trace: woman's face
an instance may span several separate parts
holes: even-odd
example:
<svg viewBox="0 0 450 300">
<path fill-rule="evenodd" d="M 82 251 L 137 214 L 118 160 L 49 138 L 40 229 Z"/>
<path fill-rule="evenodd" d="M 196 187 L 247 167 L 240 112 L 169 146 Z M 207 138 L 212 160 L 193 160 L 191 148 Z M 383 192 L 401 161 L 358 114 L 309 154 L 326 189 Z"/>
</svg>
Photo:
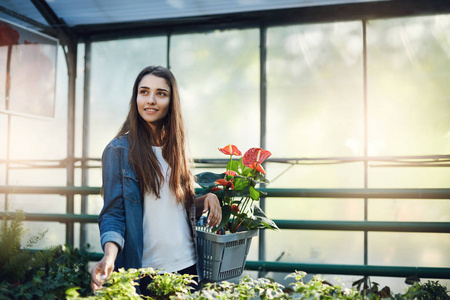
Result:
<svg viewBox="0 0 450 300">
<path fill-rule="evenodd" d="M 152 130 L 156 130 L 160 128 L 162 122 L 168 113 L 170 101 L 170 88 L 165 79 L 149 74 L 144 76 L 138 86 L 137 105 L 139 115 L 151 126 Z"/>
</svg>

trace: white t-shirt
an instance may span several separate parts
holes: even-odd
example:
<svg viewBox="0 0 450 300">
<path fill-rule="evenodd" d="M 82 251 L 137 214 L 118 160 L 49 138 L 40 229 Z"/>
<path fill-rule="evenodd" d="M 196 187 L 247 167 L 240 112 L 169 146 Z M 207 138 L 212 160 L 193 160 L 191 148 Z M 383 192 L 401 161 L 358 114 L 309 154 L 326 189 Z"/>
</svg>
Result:
<svg viewBox="0 0 450 300">
<path fill-rule="evenodd" d="M 171 170 L 167 163 L 162 156 L 162 147 L 152 147 L 161 166 L 165 179 L 161 184 L 160 194 L 160 198 L 156 199 L 155 193 L 147 193 L 144 197 L 144 215 L 143 226 L 144 242 L 142 262 L 142 267 L 151 267 L 155 269 L 164 269 L 163 272 L 173 272 L 182 270 L 195 264 L 197 260 L 192 237 L 190 230 L 188 216 L 183 204 L 177 204 L 175 195 L 169 186 L 170 174 Z"/>
</svg>

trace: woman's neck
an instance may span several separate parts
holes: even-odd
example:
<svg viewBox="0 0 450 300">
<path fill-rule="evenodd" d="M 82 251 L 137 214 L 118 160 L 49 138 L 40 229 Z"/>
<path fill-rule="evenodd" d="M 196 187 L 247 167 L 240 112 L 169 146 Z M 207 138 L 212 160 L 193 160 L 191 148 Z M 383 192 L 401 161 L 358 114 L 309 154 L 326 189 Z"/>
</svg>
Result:
<svg viewBox="0 0 450 300">
<path fill-rule="evenodd" d="M 152 146 L 156 146 L 159 147 L 163 145 L 163 141 L 161 133 L 162 128 L 154 126 L 150 126 L 151 132 L 151 140 Z"/>
</svg>

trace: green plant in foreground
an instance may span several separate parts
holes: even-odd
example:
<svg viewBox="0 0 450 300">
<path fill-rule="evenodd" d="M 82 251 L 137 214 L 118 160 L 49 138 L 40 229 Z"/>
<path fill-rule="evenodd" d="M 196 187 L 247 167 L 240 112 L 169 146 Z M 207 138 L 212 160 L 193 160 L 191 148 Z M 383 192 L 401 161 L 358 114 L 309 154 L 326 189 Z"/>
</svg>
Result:
<svg viewBox="0 0 450 300">
<path fill-rule="evenodd" d="M 335 286 L 331 285 L 323 280 L 320 276 L 314 276 L 312 280 L 307 283 L 304 283 L 303 279 L 306 275 L 306 272 L 297 271 L 286 276 L 286 278 L 293 278 L 296 282 L 292 284 L 293 294 L 295 295 L 294 299 L 343 299 L 347 300 L 354 299 L 363 299 L 362 295 L 357 291 L 353 289 L 343 288 L 340 286 Z"/>
<path fill-rule="evenodd" d="M 178 293 L 176 298 L 172 299 L 200 299 L 198 300 L 214 299 L 288 299 L 283 290 L 284 286 L 278 283 L 269 280 L 265 278 L 260 278 L 255 280 L 248 277 L 245 277 L 240 280 L 239 284 L 230 283 L 225 281 L 220 283 L 208 283 L 203 286 L 201 290 L 189 295 L 185 295 Z"/>
<path fill-rule="evenodd" d="M 372 293 L 364 295 L 354 288 L 346 288 L 329 284 L 319 276 L 315 276 L 308 282 L 304 283 L 305 272 L 297 271 L 286 276 L 286 278 L 293 278 L 295 282 L 290 287 L 286 288 L 282 285 L 265 278 L 253 279 L 246 277 L 242 278 L 238 284 L 225 281 L 217 283 L 206 283 L 201 285 L 200 290 L 193 292 L 189 286 L 192 281 L 193 276 L 168 273 L 157 274 L 158 270 L 149 269 L 131 269 L 127 271 L 123 269 L 113 273 L 102 289 L 92 296 L 84 298 L 78 293 L 77 288 L 72 288 L 66 291 L 67 299 L 71 300 L 90 299 L 170 299 L 175 300 L 180 299 L 193 300 L 191 299 L 208 300 L 216 299 L 229 300 L 277 299 L 282 300 L 294 299 L 325 300 L 343 299 L 341 300 L 368 299 L 429 300 L 449 300 L 448 290 L 437 282 L 429 282 L 425 284 L 416 284 L 408 289 L 405 294 L 399 294 L 394 297 Z M 153 293 L 152 297 L 141 296 L 137 293 L 136 288 L 139 279 L 144 276 L 150 276 L 153 281 L 149 286 Z"/>
<path fill-rule="evenodd" d="M 147 287 L 155 296 L 159 296 L 165 298 L 176 295 L 178 293 L 185 294 L 189 294 L 194 288 L 189 285 L 197 283 L 192 279 L 195 276 L 186 274 L 181 275 L 170 273 L 166 273 L 158 276 L 151 276 L 153 280 Z M 145 288 L 144 286 L 140 289 Z"/>
<path fill-rule="evenodd" d="M 193 283 L 193 275 L 182 275 L 169 273 L 157 274 L 159 270 L 155 270 L 152 268 L 130 269 L 126 270 L 122 268 L 115 272 L 113 272 L 108 280 L 104 284 L 103 288 L 97 291 L 93 296 L 83 297 L 78 293 L 78 288 L 71 288 L 66 291 L 67 299 L 73 300 L 82 299 L 141 299 L 145 298 L 152 299 L 168 299 L 174 296 L 178 293 L 189 295 L 191 289 L 190 284 Z M 139 295 L 136 288 L 139 285 L 138 280 L 146 276 L 152 277 L 152 281 L 148 287 L 152 292 L 153 296 L 151 297 L 147 297 Z M 146 287 L 140 287 L 141 289 Z"/>
<path fill-rule="evenodd" d="M 25 244 L 24 248 L 21 247 L 21 241 L 26 231 L 23 226 L 24 214 L 20 210 L 13 216 L 8 213 L 0 220 L 0 299 L 65 299 L 65 292 L 69 287 L 78 286 L 82 295 L 87 295 L 90 291 L 90 275 L 87 270 L 88 258 L 87 252 L 63 246 L 56 246 L 49 249 L 38 251 L 29 250 L 33 245 L 43 238 L 46 232 L 41 233 L 30 238 Z"/>
<path fill-rule="evenodd" d="M 82 295 L 87 295 L 91 293 L 90 284 L 90 274 L 87 269 L 88 256 L 87 252 L 63 246 L 57 246 L 48 250 L 44 250 L 37 252 L 30 252 L 33 256 L 42 255 L 48 256 L 48 261 L 34 269 L 30 270 L 30 277 L 20 281 L 11 280 L 11 282 L 4 280 L 0 283 L 0 299 L 64 299 L 66 290 L 71 287 L 77 286 Z"/>
<path fill-rule="evenodd" d="M 41 265 L 48 263 L 50 259 L 50 254 L 40 252 L 36 253 L 21 250 L 21 241 L 26 231 L 23 226 L 24 215 L 22 211 L 17 211 L 13 218 L 8 212 L 2 219 L 0 223 L 0 282 L 6 281 L 12 283 L 21 282 L 28 279 L 31 279 L 33 271 Z M 29 248 L 43 238 L 46 232 L 44 232 L 30 238 L 25 244 L 25 248 Z"/>
<path fill-rule="evenodd" d="M 446 287 L 442 285 L 437 281 L 429 281 L 423 284 L 419 283 L 415 283 L 410 287 L 408 289 L 404 295 L 396 295 L 395 299 L 403 299 L 407 300 L 411 299 L 420 300 L 450 300 L 449 292 Z"/>
</svg>

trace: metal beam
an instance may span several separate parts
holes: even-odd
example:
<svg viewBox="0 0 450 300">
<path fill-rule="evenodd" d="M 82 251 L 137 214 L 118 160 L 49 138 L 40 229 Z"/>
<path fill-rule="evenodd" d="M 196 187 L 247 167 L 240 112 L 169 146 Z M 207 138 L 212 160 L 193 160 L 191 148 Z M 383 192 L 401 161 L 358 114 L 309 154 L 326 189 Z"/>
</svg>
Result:
<svg viewBox="0 0 450 300">
<path fill-rule="evenodd" d="M 280 229 L 311 230 L 351 231 L 366 231 L 399 232 L 445 233 L 450 233 L 450 222 L 397 222 L 375 221 L 327 221 L 305 220 L 273 220 Z"/>
<path fill-rule="evenodd" d="M 48 187 L 40 186 L 0 186 L 0 193 L 25 194 L 56 194 L 60 195 L 73 194 L 87 195 L 92 194 L 100 194 L 101 187 L 85 187 L 65 186 L 61 187 L 53 186 L 55 187 L 47 186 Z"/>
<path fill-rule="evenodd" d="M 450 268 L 424 267 L 385 266 L 363 265 L 343 265 L 321 264 L 295 263 L 276 262 L 266 261 L 247 261 L 245 267 L 246 270 L 259 270 L 279 272 L 286 272 L 303 271 L 308 273 L 321 274 L 357 275 L 369 276 L 405 277 L 414 275 L 420 278 L 450 279 Z"/>
<path fill-rule="evenodd" d="M 67 186 L 70 187 L 74 185 L 74 178 L 75 128 L 75 101 L 77 58 L 77 51 L 78 41 L 76 36 L 67 25 L 62 18 L 58 17 L 45 0 L 30 0 L 40 13 L 57 33 L 57 36 L 64 49 L 68 73 L 68 107 L 67 116 L 68 116 L 67 125 Z M 74 241 L 74 228 L 73 223 L 67 223 L 66 230 L 66 244 L 73 245 Z M 66 211 L 69 215 L 74 212 L 74 201 L 73 194 L 67 194 Z"/>
<path fill-rule="evenodd" d="M 289 189 L 267 188 L 268 189 L 260 189 L 268 194 L 267 197 L 274 198 L 331 198 L 358 198 L 395 199 L 439 199 L 446 200 L 450 199 L 450 188 L 435 188 L 413 189 L 340 189 Z M 33 194 L 58 194 L 62 195 L 69 194 L 79 194 L 83 195 L 94 194 L 100 194 L 101 187 L 50 186 L 0 186 L 0 193 Z M 199 188 L 196 193 L 200 193 Z"/>
<path fill-rule="evenodd" d="M 82 144 L 81 177 L 81 182 L 82 186 L 88 186 L 89 184 L 88 159 L 89 155 L 89 131 L 90 101 L 90 86 L 91 64 L 91 43 L 88 39 L 85 43 L 84 77 L 83 110 Z M 88 239 L 88 232 L 87 228 L 85 224 L 81 224 L 80 229 L 80 248 L 84 249 Z M 83 214 L 87 213 L 88 209 L 88 195 L 81 195 L 81 213 Z"/>
<path fill-rule="evenodd" d="M 341 231 L 367 231 L 400 232 L 444 233 L 450 233 L 450 222 L 393 222 L 371 221 L 342 221 L 292 220 L 273 220 L 280 229 L 305 230 L 318 230 Z M 26 221 L 39 221 L 60 222 L 65 223 L 70 222 L 97 223 L 98 215 L 78 214 L 51 214 L 29 213 L 0 212 L 0 217 L 6 217 L 9 219 L 13 218 L 19 214 L 24 216 Z"/>
<path fill-rule="evenodd" d="M 259 28 L 259 43 L 260 65 L 260 147 L 266 150 L 267 124 L 267 84 L 266 71 L 267 49 L 267 28 L 263 22 Z M 265 260 L 266 246 L 266 236 L 264 230 L 259 230 L 258 249 L 258 260 Z M 259 203 L 262 210 L 265 211 L 266 198 L 261 196 Z M 265 277 L 261 272 L 258 275 L 258 277 Z M 264 182 L 261 186 L 261 188 L 265 188 Z"/>
<path fill-rule="evenodd" d="M 23 216 L 25 221 L 37 221 L 50 222 L 71 223 L 75 222 L 86 223 L 97 223 L 98 215 L 80 214 L 51 214 L 29 213 L 2 212 L 0 212 L 0 217 L 8 219 L 13 219 L 19 215 Z"/>
<path fill-rule="evenodd" d="M 46 2 L 42 0 L 30 0 L 31 2 L 36 8 L 45 20 L 52 26 L 56 25 L 68 27 L 63 20 L 56 15 L 56 14 Z"/>
<path fill-rule="evenodd" d="M 364 189 L 339 189 L 341 188 L 333 189 L 272 189 L 261 189 L 268 193 L 268 197 L 298 197 L 302 198 L 304 197 L 311 198 L 309 197 L 318 198 L 369 198 L 392 199 L 443 199 L 447 200 L 450 199 L 450 189 L 446 188 L 414 189 L 374 189 L 370 188 Z"/>
</svg>

